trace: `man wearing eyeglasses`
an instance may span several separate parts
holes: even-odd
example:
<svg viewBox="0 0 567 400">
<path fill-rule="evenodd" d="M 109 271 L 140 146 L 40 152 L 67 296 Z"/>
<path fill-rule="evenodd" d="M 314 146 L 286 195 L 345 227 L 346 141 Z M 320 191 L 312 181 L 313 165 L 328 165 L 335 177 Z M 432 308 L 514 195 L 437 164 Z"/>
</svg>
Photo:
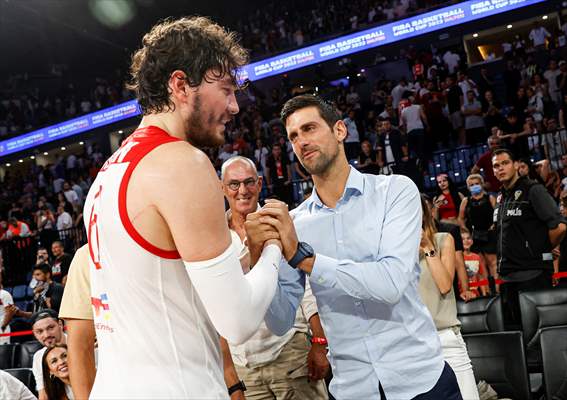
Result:
<svg viewBox="0 0 567 400">
<path fill-rule="evenodd" d="M 263 322 L 256 333 L 245 344 L 229 346 L 225 340 L 220 340 L 223 352 L 225 381 L 232 400 L 243 399 L 245 390 L 248 398 L 279 399 L 299 398 L 312 400 L 327 399 L 326 387 L 323 380 L 329 372 L 329 365 L 326 355 L 326 341 L 319 318 L 315 299 L 308 286 L 305 295 L 296 314 L 294 327 L 282 336 L 275 336 Z M 224 162 L 221 169 L 222 188 L 230 208 L 226 213 L 233 244 L 240 259 L 244 272 L 248 272 L 261 253 L 263 244 L 254 238 L 262 237 L 249 230 L 248 235 L 245 226 L 247 215 L 259 209 L 258 201 L 262 186 L 262 181 L 252 160 L 238 155 Z M 310 325 L 312 333 L 311 345 L 308 338 Z M 273 229 L 266 225 L 262 225 L 258 229 Z"/>
</svg>

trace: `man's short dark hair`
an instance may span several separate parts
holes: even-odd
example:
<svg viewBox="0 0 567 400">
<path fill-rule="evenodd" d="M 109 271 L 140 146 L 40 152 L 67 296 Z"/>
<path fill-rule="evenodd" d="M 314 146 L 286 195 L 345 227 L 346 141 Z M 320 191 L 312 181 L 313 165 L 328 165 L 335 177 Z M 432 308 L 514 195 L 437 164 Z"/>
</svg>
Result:
<svg viewBox="0 0 567 400">
<path fill-rule="evenodd" d="M 58 314 L 55 310 L 49 309 L 44 309 L 35 313 L 31 316 L 31 322 L 32 326 L 38 321 L 47 318 L 51 318 L 55 320 L 55 321 L 59 321 Z"/>
<path fill-rule="evenodd" d="M 299 110 L 310 107 L 316 107 L 318 110 L 320 115 L 332 130 L 337 121 L 341 120 L 341 116 L 334 106 L 321 98 L 319 96 L 307 94 L 308 95 L 299 95 L 287 101 L 284 105 L 281 112 L 281 119 L 285 125 L 288 117 Z"/>
<path fill-rule="evenodd" d="M 500 149 L 496 149 L 492 154 L 492 158 L 493 157 L 503 154 L 507 154 L 510 158 L 513 161 L 517 161 L 517 159 L 513 152 L 508 149 L 504 148 L 498 148 Z"/>
<path fill-rule="evenodd" d="M 167 19 L 157 24 L 144 37 L 142 41 L 143 47 L 134 53 L 130 69 L 131 81 L 126 87 L 134 91 L 144 115 L 173 110 L 174 105 L 170 98 L 168 83 L 171 73 L 176 70 L 185 71 L 187 83 L 192 87 L 198 87 L 204 79 L 207 83 L 207 73 L 212 73 L 215 80 L 228 74 L 237 85 L 237 70 L 248 62 L 248 53 L 238 42 L 235 33 L 229 31 L 205 17 L 186 17 L 178 19 Z"/>
<path fill-rule="evenodd" d="M 61 247 L 64 248 L 63 242 L 59 240 L 54 241 L 52 243 L 52 247 L 55 243 L 56 244 Z"/>
<path fill-rule="evenodd" d="M 46 274 L 51 274 L 51 267 L 46 263 L 39 263 L 34 266 L 32 270 L 32 273 L 36 271 L 36 270 L 40 270 Z"/>
</svg>

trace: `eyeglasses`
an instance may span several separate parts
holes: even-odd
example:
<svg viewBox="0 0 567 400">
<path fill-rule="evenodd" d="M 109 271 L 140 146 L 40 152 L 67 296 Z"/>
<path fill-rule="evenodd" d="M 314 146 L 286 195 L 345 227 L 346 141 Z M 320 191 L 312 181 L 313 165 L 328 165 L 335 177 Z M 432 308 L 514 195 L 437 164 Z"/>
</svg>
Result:
<svg viewBox="0 0 567 400">
<path fill-rule="evenodd" d="M 258 180 L 257 176 L 256 178 L 249 178 L 242 181 L 238 181 L 236 180 L 230 181 L 227 185 L 230 190 L 235 191 L 239 190 L 241 184 L 244 184 L 245 188 L 249 189 L 253 189 L 255 186 Z"/>
</svg>

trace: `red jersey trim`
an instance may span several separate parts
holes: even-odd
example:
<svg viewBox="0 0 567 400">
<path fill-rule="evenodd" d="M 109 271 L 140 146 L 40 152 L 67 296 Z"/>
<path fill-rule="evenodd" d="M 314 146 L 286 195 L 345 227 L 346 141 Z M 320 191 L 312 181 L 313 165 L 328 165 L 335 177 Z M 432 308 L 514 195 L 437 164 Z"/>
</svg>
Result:
<svg viewBox="0 0 567 400">
<path fill-rule="evenodd" d="M 150 243 L 139 234 L 131 222 L 128 215 L 127 208 L 127 191 L 129 182 L 134 170 L 140 161 L 148 154 L 160 145 L 173 142 L 180 140 L 155 127 L 149 127 L 144 130 L 157 130 L 162 131 L 155 136 L 160 136 L 158 141 L 150 143 L 139 143 L 143 148 L 136 152 L 130 160 L 128 166 L 120 184 L 118 199 L 119 213 L 122 224 L 129 235 L 135 242 L 147 251 L 159 257 L 166 259 L 180 259 L 181 257 L 177 250 L 164 250 Z"/>
</svg>

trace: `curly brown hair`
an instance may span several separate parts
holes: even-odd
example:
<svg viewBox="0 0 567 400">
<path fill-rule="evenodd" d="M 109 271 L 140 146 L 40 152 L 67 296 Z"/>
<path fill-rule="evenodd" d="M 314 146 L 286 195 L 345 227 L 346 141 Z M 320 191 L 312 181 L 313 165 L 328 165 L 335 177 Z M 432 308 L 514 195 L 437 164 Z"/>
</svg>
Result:
<svg viewBox="0 0 567 400">
<path fill-rule="evenodd" d="M 174 105 L 170 98 L 168 83 L 171 74 L 176 70 L 182 70 L 187 76 L 186 80 L 191 87 L 197 87 L 204 81 L 209 82 L 229 74 L 235 84 L 238 83 L 237 70 L 248 62 L 248 52 L 240 46 L 235 33 L 229 31 L 205 17 L 184 17 L 179 19 L 167 19 L 158 23 L 144 37 L 142 41 L 143 47 L 135 52 L 133 56 L 130 70 L 131 80 L 127 88 L 134 91 L 144 115 L 174 110 Z"/>
</svg>

